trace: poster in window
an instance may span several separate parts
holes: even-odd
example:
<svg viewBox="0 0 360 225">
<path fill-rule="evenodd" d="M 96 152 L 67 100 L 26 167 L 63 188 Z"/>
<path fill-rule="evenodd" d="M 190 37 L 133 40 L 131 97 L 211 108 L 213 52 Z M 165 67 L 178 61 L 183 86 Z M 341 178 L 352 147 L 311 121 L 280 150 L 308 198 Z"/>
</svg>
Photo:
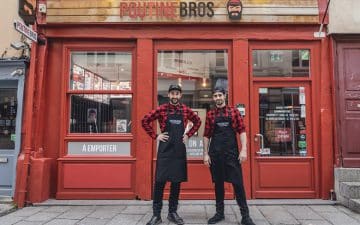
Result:
<svg viewBox="0 0 360 225">
<path fill-rule="evenodd" d="M 104 79 L 102 83 L 103 87 L 103 90 L 111 90 L 110 81 Z M 103 95 L 103 103 L 109 104 L 110 99 L 110 95 Z"/>
<path fill-rule="evenodd" d="M 116 122 L 116 132 L 119 133 L 126 133 L 127 131 L 127 120 L 125 119 L 117 119 Z"/>
<path fill-rule="evenodd" d="M 85 90 L 92 90 L 93 88 L 93 82 L 94 74 L 89 71 L 85 71 Z"/>
<path fill-rule="evenodd" d="M 85 81 L 84 74 L 84 69 L 74 64 L 73 67 L 72 81 L 73 81 L 72 85 L 73 85 L 72 89 L 75 90 L 83 90 L 84 88 Z"/>
</svg>

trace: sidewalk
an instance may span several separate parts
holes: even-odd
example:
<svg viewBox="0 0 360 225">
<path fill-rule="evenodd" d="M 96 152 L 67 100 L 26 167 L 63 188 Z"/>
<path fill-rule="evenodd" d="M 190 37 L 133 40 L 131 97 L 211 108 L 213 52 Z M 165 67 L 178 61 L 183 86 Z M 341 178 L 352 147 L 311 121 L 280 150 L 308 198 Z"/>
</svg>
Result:
<svg viewBox="0 0 360 225">
<path fill-rule="evenodd" d="M 49 200 L 43 203 L 21 209 L 1 217 L 0 218 L 0 225 L 37 225 L 41 224 L 52 225 L 68 225 L 77 224 L 100 225 L 144 225 L 152 217 L 151 201 L 121 200 L 117 201 L 115 200 L 103 201 L 97 200 L 71 201 Z M 360 214 L 355 213 L 342 206 L 333 204 L 335 202 L 318 200 L 249 200 L 250 213 L 254 221 L 258 225 L 285 225 L 289 224 L 324 225 L 360 225 Z M 196 201 L 185 200 L 180 202 L 178 213 L 184 219 L 186 224 L 201 225 L 207 224 L 207 219 L 215 213 L 214 201 Z M 228 225 L 240 224 L 241 217 L 235 201 L 230 200 L 226 202 L 225 217 L 225 221 L 218 224 L 230 224 Z M 169 224 L 166 218 L 167 212 L 167 200 L 164 204 L 162 217 L 164 225 Z"/>
</svg>

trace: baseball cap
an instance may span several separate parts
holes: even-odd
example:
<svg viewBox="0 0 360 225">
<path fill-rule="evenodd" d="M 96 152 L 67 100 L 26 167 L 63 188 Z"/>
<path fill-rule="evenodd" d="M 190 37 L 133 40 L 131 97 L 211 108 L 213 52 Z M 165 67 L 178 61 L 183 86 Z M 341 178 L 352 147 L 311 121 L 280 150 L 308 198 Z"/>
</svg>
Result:
<svg viewBox="0 0 360 225">
<path fill-rule="evenodd" d="M 220 92 L 224 94 L 226 93 L 224 88 L 220 87 L 215 87 L 213 90 L 212 94 L 213 92 L 213 94 L 217 92 Z"/>
<path fill-rule="evenodd" d="M 180 92 L 182 92 L 181 86 L 177 84 L 171 84 L 169 87 L 168 92 L 173 91 L 171 90 L 176 90 Z"/>
<path fill-rule="evenodd" d="M 241 1 L 239 0 L 229 0 L 228 3 L 230 5 L 241 5 Z"/>
</svg>

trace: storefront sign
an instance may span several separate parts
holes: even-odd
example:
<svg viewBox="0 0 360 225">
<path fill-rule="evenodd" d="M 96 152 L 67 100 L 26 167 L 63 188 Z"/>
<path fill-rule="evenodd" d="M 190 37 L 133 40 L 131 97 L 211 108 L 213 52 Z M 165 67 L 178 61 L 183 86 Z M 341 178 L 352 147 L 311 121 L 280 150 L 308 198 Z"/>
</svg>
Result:
<svg viewBox="0 0 360 225">
<path fill-rule="evenodd" d="M 68 145 L 68 155 L 114 155 L 129 156 L 130 154 L 130 142 L 69 142 Z"/>
<path fill-rule="evenodd" d="M 226 0 L 160 0 L 117 0 L 97 1 L 93 0 L 85 1 L 69 1 L 47 0 L 47 5 L 46 22 L 51 23 L 87 22 L 112 23 L 215 23 L 242 22 L 251 23 L 264 22 L 266 23 L 287 22 L 318 23 L 318 4 L 317 0 L 308 0 L 304 3 L 294 4 L 293 0 L 272 1 Z M 277 56 L 273 59 L 278 60 Z"/>
<path fill-rule="evenodd" d="M 186 144 L 187 153 L 187 157 L 203 157 L 203 139 L 202 137 L 194 136 L 196 137 L 191 137 Z"/>
</svg>

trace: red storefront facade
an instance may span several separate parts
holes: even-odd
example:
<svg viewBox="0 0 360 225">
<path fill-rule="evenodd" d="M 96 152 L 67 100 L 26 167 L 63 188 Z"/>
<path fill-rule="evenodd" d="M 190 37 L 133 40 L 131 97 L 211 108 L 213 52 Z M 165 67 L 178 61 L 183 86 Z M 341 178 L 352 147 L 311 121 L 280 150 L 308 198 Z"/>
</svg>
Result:
<svg viewBox="0 0 360 225">
<path fill-rule="evenodd" d="M 49 198 L 66 199 L 137 199 L 150 200 L 152 196 L 152 186 L 156 157 L 156 142 L 147 136 L 141 126 L 141 118 L 165 99 L 164 88 L 171 82 L 181 83 L 184 88 L 184 101 L 202 116 L 211 103 L 211 89 L 216 85 L 225 85 L 228 92 L 229 105 L 245 105 L 245 121 L 248 138 L 248 161 L 242 165 L 247 196 L 252 199 L 265 198 L 317 198 L 328 199 L 333 185 L 334 138 L 332 80 L 329 39 L 314 37 L 325 9 L 325 1 L 302 1 L 304 5 L 316 3 L 318 13 L 316 22 L 305 16 L 286 21 L 286 16 L 272 15 L 273 23 L 266 22 L 270 17 L 263 16 L 252 22 L 245 12 L 240 23 L 227 22 L 157 23 L 124 23 L 71 21 L 69 17 L 61 22 L 51 21 L 50 13 L 56 14 L 48 2 L 48 15 L 39 15 L 37 30 L 46 41 L 44 45 L 33 45 L 30 71 L 27 80 L 24 125 L 23 149 L 18 161 L 16 198 L 19 203 L 27 192 L 26 199 L 31 202 L 43 201 Z M 188 146 L 188 167 L 189 181 L 182 186 L 181 199 L 213 199 L 214 195 L 208 168 L 203 165 L 201 153 L 201 130 Z M 234 198 L 229 184 L 226 188 L 226 198 Z M 243 1 L 244 9 L 251 6 L 252 1 Z M 29 179 L 26 183 L 27 166 L 29 165 Z M 91 112 L 96 119 L 91 121 Z"/>
</svg>

